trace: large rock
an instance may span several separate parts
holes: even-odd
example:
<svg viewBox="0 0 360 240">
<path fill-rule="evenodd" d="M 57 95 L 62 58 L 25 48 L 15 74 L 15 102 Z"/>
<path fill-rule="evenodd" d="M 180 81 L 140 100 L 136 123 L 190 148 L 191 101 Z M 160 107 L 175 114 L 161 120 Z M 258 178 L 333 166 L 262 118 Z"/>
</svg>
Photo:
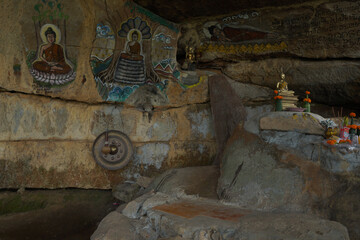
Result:
<svg viewBox="0 0 360 240">
<path fill-rule="evenodd" d="M 347 229 L 339 223 L 326 220 L 310 215 L 298 213 L 278 213 L 250 211 L 245 209 L 206 199 L 189 198 L 188 195 L 176 200 L 172 200 L 165 203 L 163 199 L 170 199 L 164 195 L 157 195 L 146 199 L 144 206 L 148 200 L 151 204 L 152 208 L 142 209 L 141 218 L 137 219 L 126 218 L 118 213 L 111 213 L 103 220 L 91 239 L 106 239 L 110 240 L 121 239 L 114 236 L 110 236 L 111 231 L 118 233 L 118 231 L 123 229 L 118 223 L 122 223 L 132 231 L 134 239 L 193 239 L 197 240 L 214 239 L 218 240 L 222 239 L 226 240 L 235 239 L 278 239 L 316 239 L 323 240 L 332 239 L 336 240 L 340 239 L 349 240 Z M 124 234 L 128 236 L 129 231 L 124 229 Z M 109 238 L 105 237 L 109 234 Z"/>
<path fill-rule="evenodd" d="M 197 195 L 201 197 L 211 198 L 216 199 L 218 198 L 216 192 L 217 180 L 219 176 L 219 167 L 215 165 L 210 166 L 189 167 L 185 168 L 173 169 L 168 170 L 157 177 L 154 180 L 148 187 L 146 191 L 154 190 L 169 194 L 174 194 L 181 191 L 188 195 Z"/>
<path fill-rule="evenodd" d="M 317 165 L 299 156 L 280 150 L 274 144 L 267 144 L 259 137 L 239 127 L 229 141 L 222 160 L 221 175 L 219 179 L 218 189 L 218 193 L 221 198 L 248 208 L 254 209 L 271 210 L 276 209 L 280 210 L 303 211 L 316 211 L 315 205 L 318 201 L 325 200 L 333 193 L 335 184 L 332 178 Z"/>
<path fill-rule="evenodd" d="M 234 130 L 238 124 L 243 122 L 245 118 L 245 110 L 240 97 L 234 90 L 228 81 L 225 76 L 219 74 L 209 77 L 209 84 L 211 104 L 212 114 L 213 115 L 216 138 L 218 146 L 218 151 L 215 163 L 219 163 L 223 153 L 225 145 L 227 141 L 232 134 Z"/>
<path fill-rule="evenodd" d="M 290 132 L 271 131 L 265 130 L 260 133 L 261 138 L 267 143 L 276 145 L 280 149 L 294 154 L 315 163 L 323 169 L 334 174 L 341 174 L 344 176 L 359 177 L 360 173 L 359 169 L 360 165 L 360 160 L 359 155 L 360 149 L 359 145 L 342 144 L 332 145 L 327 144 L 323 136 L 306 134 L 307 133 L 294 132 L 288 131 Z"/>
<path fill-rule="evenodd" d="M 316 114 L 310 113 L 283 112 L 271 112 L 263 116 L 260 120 L 260 129 L 264 130 L 287 131 L 293 131 L 307 134 L 318 135 L 324 135 L 324 128 L 319 123 L 325 119 Z"/>
<path fill-rule="evenodd" d="M 341 222 L 345 226 L 346 226 L 349 232 L 350 239 L 360 239 L 360 200 L 359 202 L 360 194 L 360 186 L 359 181 L 351 181 L 349 178 L 350 182 L 345 182 L 341 190 L 331 197 L 329 206 L 332 212 L 332 220 L 334 221 Z"/>
<path fill-rule="evenodd" d="M 134 183 L 125 182 L 125 183 L 118 184 L 114 189 L 113 187 L 112 193 L 113 197 L 121 201 L 125 202 L 129 202 L 134 199 L 135 199 L 136 195 L 139 191 L 140 190 L 140 186 Z"/>
<path fill-rule="evenodd" d="M 126 240 L 135 239 L 134 229 L 135 229 L 131 223 L 130 225 L 130 222 L 128 218 L 119 213 L 115 211 L 113 211 L 104 218 L 100 223 L 97 229 L 92 235 L 90 239 L 93 240 Z"/>
</svg>

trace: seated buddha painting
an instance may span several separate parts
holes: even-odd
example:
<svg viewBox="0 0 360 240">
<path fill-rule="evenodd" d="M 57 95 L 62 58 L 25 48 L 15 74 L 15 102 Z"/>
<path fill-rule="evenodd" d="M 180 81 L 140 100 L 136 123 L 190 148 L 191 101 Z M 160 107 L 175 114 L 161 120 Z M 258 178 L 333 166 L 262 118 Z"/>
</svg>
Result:
<svg viewBox="0 0 360 240">
<path fill-rule="evenodd" d="M 140 30 L 136 29 L 131 29 L 127 34 L 127 39 L 124 50 L 121 54 L 117 62 L 114 78 L 115 82 L 128 85 L 141 84 L 145 83 L 145 62 L 144 55 L 142 52 L 142 34 Z"/>
<path fill-rule="evenodd" d="M 43 44 L 39 47 L 37 55 L 37 59 L 32 63 L 32 67 L 31 71 L 30 71 L 36 82 L 46 84 L 52 86 L 56 86 L 63 85 L 72 81 L 75 79 L 75 73 L 71 64 L 67 59 L 64 51 L 64 47 L 60 45 L 61 33 L 58 27 L 52 24 L 46 24 L 41 27 L 40 34 Z"/>
</svg>

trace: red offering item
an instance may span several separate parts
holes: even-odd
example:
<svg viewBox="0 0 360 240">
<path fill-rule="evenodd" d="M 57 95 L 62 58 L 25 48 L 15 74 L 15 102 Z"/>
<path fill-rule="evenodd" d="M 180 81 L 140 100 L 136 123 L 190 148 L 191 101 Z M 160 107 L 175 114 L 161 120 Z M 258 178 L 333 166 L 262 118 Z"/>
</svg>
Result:
<svg viewBox="0 0 360 240">
<path fill-rule="evenodd" d="M 344 128 L 341 128 L 340 133 L 340 138 L 344 139 L 348 139 L 349 137 L 349 132 L 350 128 L 346 127 L 342 127 Z"/>
</svg>

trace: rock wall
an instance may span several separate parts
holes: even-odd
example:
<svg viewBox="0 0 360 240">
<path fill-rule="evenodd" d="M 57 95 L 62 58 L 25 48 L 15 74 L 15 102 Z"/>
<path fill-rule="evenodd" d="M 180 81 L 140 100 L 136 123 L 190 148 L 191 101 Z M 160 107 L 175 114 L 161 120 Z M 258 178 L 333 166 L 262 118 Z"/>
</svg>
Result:
<svg viewBox="0 0 360 240">
<path fill-rule="evenodd" d="M 179 71 L 176 62 L 176 43 L 178 36 L 178 26 L 129 1 L 108 1 L 96 0 L 88 1 L 50 0 L 34 1 L 5 1 L 0 10 L 3 26 L 0 36 L 0 41 L 7 44 L 0 45 L 0 120 L 0 188 L 59 188 L 70 187 L 107 189 L 116 183 L 143 175 L 154 175 L 173 167 L 204 165 L 211 163 L 216 155 L 216 145 L 209 102 L 207 72 L 193 72 L 189 74 Z M 128 135 L 134 147 L 134 156 L 124 169 L 113 171 L 105 170 L 96 164 L 92 155 L 92 145 L 97 136 L 107 129 L 119 130 Z"/>
<path fill-rule="evenodd" d="M 357 201 L 359 185 L 359 165 L 358 148 L 350 145 L 336 147 L 325 144 L 324 129 L 319 123 L 323 118 L 315 113 L 274 112 L 274 103 L 270 104 L 272 92 L 269 88 L 243 83 L 227 79 L 244 104 L 246 113 L 246 120 L 239 124 L 227 142 L 221 161 L 217 192 L 220 199 L 251 209 L 273 211 L 292 211 L 309 212 L 344 224 L 347 228 L 351 239 L 359 239 L 358 227 L 359 223 Z M 231 108 L 234 106 L 224 106 L 224 108 Z"/>
<path fill-rule="evenodd" d="M 360 104 L 358 96 L 360 77 L 359 65 L 357 61 L 360 52 L 359 45 L 359 10 L 360 6 L 358 1 L 313 1 L 306 3 L 278 8 L 247 9 L 237 13 L 211 18 L 202 19 L 186 23 L 181 26 L 183 34 L 179 39 L 179 56 L 183 55 L 184 46 L 191 45 L 197 48 L 200 67 L 221 69 L 223 73 L 239 82 L 256 84 L 269 87 L 274 89 L 280 78 L 281 68 L 286 74 L 290 89 L 295 90 L 296 94 L 303 97 L 306 90 L 310 91 L 313 102 L 331 105 L 349 105 L 359 108 Z"/>
</svg>

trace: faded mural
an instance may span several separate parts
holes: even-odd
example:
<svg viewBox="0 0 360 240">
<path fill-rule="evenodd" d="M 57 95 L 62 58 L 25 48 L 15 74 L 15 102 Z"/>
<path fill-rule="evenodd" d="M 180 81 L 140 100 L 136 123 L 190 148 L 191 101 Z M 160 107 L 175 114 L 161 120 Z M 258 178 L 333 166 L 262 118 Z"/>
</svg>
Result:
<svg viewBox="0 0 360 240">
<path fill-rule="evenodd" d="M 144 9 L 131 3 L 127 3 L 127 11 L 139 13 L 136 16 L 128 18 L 118 26 L 110 19 L 106 19 L 97 25 L 96 34 L 90 60 L 91 67 L 96 81 L 98 91 L 103 100 L 110 101 L 123 102 L 138 88 L 145 85 L 151 85 L 155 86 L 166 95 L 166 91 L 169 81 L 177 81 L 181 74 L 176 69 L 176 43 L 178 30 L 173 25 Z"/>
<path fill-rule="evenodd" d="M 37 50 L 29 50 L 27 57 L 27 64 L 34 81 L 35 87 L 45 87 L 47 88 L 60 87 L 68 84 L 74 80 L 76 76 L 76 64 L 75 64 L 67 58 L 66 49 L 64 44 L 66 41 L 66 22 L 69 16 L 63 13 L 63 6 L 60 0 L 51 1 L 43 0 L 34 6 L 34 10 L 38 14 L 33 16 L 37 46 Z"/>
<path fill-rule="evenodd" d="M 202 44 L 199 50 L 202 52 L 206 51 L 211 52 L 221 52 L 229 54 L 252 54 L 283 51 L 283 50 L 287 49 L 287 44 L 278 33 L 274 32 L 268 24 L 260 22 L 260 13 L 256 11 L 250 11 L 248 12 L 243 12 L 236 15 L 228 16 L 215 21 L 209 21 L 203 24 L 201 33 L 202 40 Z"/>
</svg>

